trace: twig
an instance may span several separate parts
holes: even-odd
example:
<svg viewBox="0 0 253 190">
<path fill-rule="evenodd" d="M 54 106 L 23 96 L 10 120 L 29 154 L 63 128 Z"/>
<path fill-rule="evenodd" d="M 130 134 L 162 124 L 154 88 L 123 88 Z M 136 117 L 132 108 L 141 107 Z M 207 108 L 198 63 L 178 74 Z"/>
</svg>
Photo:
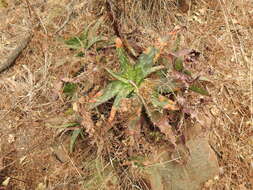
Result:
<svg viewBox="0 0 253 190">
<path fill-rule="evenodd" d="M 160 166 L 173 162 L 181 159 L 181 156 L 178 157 L 167 161 L 166 161 L 155 164 L 146 165 L 145 167 L 149 167 Z"/>
<path fill-rule="evenodd" d="M 63 24 L 56 30 L 54 34 L 56 34 L 60 32 L 70 20 L 70 18 L 73 13 L 73 7 L 75 0 L 71 0 L 71 1 L 68 5 L 67 7 L 68 13 L 67 17 Z"/>
<path fill-rule="evenodd" d="M 63 148 L 64 153 L 65 152 L 69 159 L 73 167 L 76 171 L 81 178 L 82 176 L 78 169 L 76 165 L 69 155 L 65 148 L 64 149 L 64 145 L 62 144 L 61 144 Z"/>
</svg>

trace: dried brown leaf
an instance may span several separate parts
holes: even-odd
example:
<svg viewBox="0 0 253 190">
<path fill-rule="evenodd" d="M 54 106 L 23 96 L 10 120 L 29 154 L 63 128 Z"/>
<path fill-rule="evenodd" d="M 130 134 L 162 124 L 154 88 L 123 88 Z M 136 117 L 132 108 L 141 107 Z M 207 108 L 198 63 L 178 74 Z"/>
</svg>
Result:
<svg viewBox="0 0 253 190">
<path fill-rule="evenodd" d="M 141 127 L 141 112 L 142 108 L 140 107 L 136 110 L 135 114 L 132 115 L 129 119 L 127 124 L 128 130 L 129 135 L 136 137 L 139 137 L 140 135 L 141 129 L 140 131 Z"/>
<path fill-rule="evenodd" d="M 171 140 L 170 141 L 174 144 L 172 145 L 176 145 L 176 138 L 173 132 L 172 127 L 169 123 L 166 117 L 165 116 L 163 117 L 156 123 L 155 123 L 159 129 L 160 129 L 162 133 L 164 133 L 167 138 Z"/>
<path fill-rule="evenodd" d="M 116 48 L 121 48 L 123 45 L 122 40 L 120 38 L 116 38 L 115 41 Z"/>
<path fill-rule="evenodd" d="M 85 107 L 80 104 L 77 106 L 80 108 L 78 108 L 80 116 L 82 117 L 81 125 L 86 129 L 86 131 L 89 135 L 90 136 L 92 137 L 95 136 L 96 131 L 95 130 L 95 126 L 93 121 L 92 120 L 91 113 L 86 110 Z"/>
<path fill-rule="evenodd" d="M 110 123 L 112 123 L 113 119 L 114 120 L 117 110 L 115 107 L 112 107 L 108 121 Z"/>
<path fill-rule="evenodd" d="M 62 93 L 63 83 L 62 81 L 56 81 L 53 83 L 53 87 L 54 87 L 52 91 L 52 97 L 55 101 L 58 97 L 63 103 Z"/>
<path fill-rule="evenodd" d="M 185 48 L 187 49 L 182 49 L 176 52 L 170 54 L 176 57 L 183 57 L 190 54 L 193 50 L 191 49 Z"/>
<path fill-rule="evenodd" d="M 159 94 L 159 98 L 158 96 L 160 102 L 166 102 L 166 105 L 162 108 L 166 109 L 175 111 L 180 109 L 179 108 L 179 106 L 178 108 L 177 103 L 171 100 L 164 96 L 160 95 Z"/>
</svg>

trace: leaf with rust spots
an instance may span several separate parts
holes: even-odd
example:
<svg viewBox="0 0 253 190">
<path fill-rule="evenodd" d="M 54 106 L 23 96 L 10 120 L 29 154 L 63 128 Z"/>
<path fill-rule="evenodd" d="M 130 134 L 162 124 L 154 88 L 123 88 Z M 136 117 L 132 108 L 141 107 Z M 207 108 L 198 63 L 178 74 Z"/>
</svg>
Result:
<svg viewBox="0 0 253 190">
<path fill-rule="evenodd" d="M 161 95 L 157 95 L 159 96 L 157 98 L 154 94 L 152 97 L 152 103 L 155 107 L 159 107 L 163 109 L 172 110 L 174 111 L 179 110 L 179 106 L 178 108 L 177 103 L 171 100 L 165 96 Z"/>
</svg>

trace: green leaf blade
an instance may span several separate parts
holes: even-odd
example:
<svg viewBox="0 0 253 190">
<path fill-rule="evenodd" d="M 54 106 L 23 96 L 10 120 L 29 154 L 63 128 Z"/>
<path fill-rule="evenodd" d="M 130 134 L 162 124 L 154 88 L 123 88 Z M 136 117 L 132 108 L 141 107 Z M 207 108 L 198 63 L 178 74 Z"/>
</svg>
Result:
<svg viewBox="0 0 253 190">
<path fill-rule="evenodd" d="M 189 88 L 189 90 L 193 91 L 194 92 L 198 93 L 202 95 L 209 96 L 210 95 L 207 90 L 204 89 L 195 85 L 191 85 Z"/>
<path fill-rule="evenodd" d="M 106 71 L 110 74 L 116 79 L 122 82 L 123 83 L 129 84 L 129 80 L 116 73 L 111 70 L 106 68 Z"/>
<path fill-rule="evenodd" d="M 179 57 L 177 58 L 176 58 L 174 63 L 174 67 L 176 71 L 181 72 L 184 70 L 183 59 L 184 58 Z"/>
<path fill-rule="evenodd" d="M 89 49 L 97 43 L 103 41 L 102 37 L 100 36 L 96 36 L 89 41 L 88 42 L 88 43 L 86 47 L 87 51 Z"/>
<path fill-rule="evenodd" d="M 121 100 L 124 98 L 125 98 L 134 91 L 134 87 L 129 85 L 124 85 L 123 89 L 119 92 L 114 101 L 113 107 L 117 108 L 115 109 L 119 108 Z"/>
<path fill-rule="evenodd" d="M 78 37 L 74 36 L 76 37 L 73 37 L 67 40 L 65 40 L 65 43 L 69 48 L 74 49 L 80 49 L 81 48 L 81 44 L 80 41 L 81 41 Z"/>
<path fill-rule="evenodd" d="M 158 50 L 157 49 L 152 47 L 152 48 L 149 49 L 147 53 L 143 53 L 140 57 L 137 64 L 135 65 L 134 70 L 136 71 L 135 76 L 135 80 L 134 80 L 137 85 L 139 85 L 145 78 L 146 77 L 150 74 L 151 69 L 154 63 L 154 60 L 158 52 Z"/>
<path fill-rule="evenodd" d="M 69 83 L 69 82 L 65 84 L 63 89 L 63 93 L 67 96 L 72 97 L 74 94 L 77 88 L 77 85 L 73 83 Z"/>
<path fill-rule="evenodd" d="M 74 130 L 72 133 L 71 139 L 70 142 L 70 152 L 72 153 L 74 149 L 74 146 L 78 137 L 82 132 L 82 129 L 76 129 L 78 130 Z"/>
<path fill-rule="evenodd" d="M 90 109 L 92 109 L 104 103 L 117 95 L 122 88 L 123 88 L 124 85 L 125 84 L 120 81 L 114 81 L 109 84 L 108 85 L 104 90 L 102 96 L 98 97 L 95 103 L 91 103 L 90 105 Z"/>
<path fill-rule="evenodd" d="M 116 49 L 117 54 L 120 64 L 122 74 L 123 73 L 128 71 L 131 67 L 129 60 L 124 49 L 122 48 L 124 47 L 120 47 Z"/>
</svg>

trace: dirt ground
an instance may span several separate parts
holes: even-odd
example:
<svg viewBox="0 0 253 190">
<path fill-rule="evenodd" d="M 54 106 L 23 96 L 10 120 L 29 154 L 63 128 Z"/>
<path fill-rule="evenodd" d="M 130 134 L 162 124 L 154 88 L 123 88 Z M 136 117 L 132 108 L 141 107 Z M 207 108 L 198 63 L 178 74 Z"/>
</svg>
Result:
<svg viewBox="0 0 253 190">
<path fill-rule="evenodd" d="M 104 78 L 96 78 L 101 65 L 99 57 L 91 52 L 84 57 L 75 57 L 76 53 L 65 46 L 63 40 L 80 33 L 87 24 L 97 21 L 101 13 L 94 13 L 87 0 L 51 0 L 45 1 L 39 0 L 31 1 L 29 7 L 25 2 L 17 0 L 9 1 L 0 0 L 8 4 L 0 4 L 0 32 L 1 38 L 0 49 L 10 48 L 11 40 L 29 28 L 32 34 L 32 39 L 12 67 L 0 73 L 0 189 L 20 190 L 25 189 L 105 189 L 103 181 L 99 187 L 93 184 L 89 180 L 100 167 L 93 163 L 97 158 L 97 149 L 88 136 L 77 141 L 74 152 L 69 152 L 70 131 L 61 134 L 57 126 L 73 121 L 73 117 L 66 114 L 78 97 L 69 99 L 63 95 L 60 85 L 62 79 L 71 79 L 75 73 L 84 68 L 90 71 L 89 80 L 105 86 Z M 210 145 L 217 155 L 220 167 L 219 175 L 204 184 L 202 189 L 233 190 L 253 189 L 253 107 L 252 103 L 253 91 L 252 81 L 253 71 L 253 2 L 249 0 L 219 0 L 210 2 L 206 1 L 199 1 L 193 4 L 187 13 L 174 7 L 166 17 L 166 23 L 148 24 L 149 20 L 132 22 L 128 21 L 122 27 L 123 33 L 130 33 L 138 26 L 138 32 L 131 33 L 131 41 L 135 40 L 142 47 L 147 47 L 155 43 L 158 37 L 166 34 L 176 27 L 184 27 L 181 43 L 183 47 L 196 49 L 201 53 L 199 63 L 194 67 L 203 76 L 208 79 L 207 87 L 211 97 L 204 110 L 210 114 L 211 125 L 206 126 L 210 139 Z M 98 32 L 108 40 L 112 39 L 113 33 L 112 28 L 108 23 L 104 22 Z M 88 88 L 87 78 L 79 78 L 85 83 L 79 93 L 80 94 Z M 114 64 L 110 61 L 112 57 L 108 57 L 108 65 Z M 201 101 L 202 97 L 198 96 L 196 101 Z M 133 185 L 131 189 L 140 189 Z M 89 182 L 91 187 L 86 187 Z"/>
</svg>

